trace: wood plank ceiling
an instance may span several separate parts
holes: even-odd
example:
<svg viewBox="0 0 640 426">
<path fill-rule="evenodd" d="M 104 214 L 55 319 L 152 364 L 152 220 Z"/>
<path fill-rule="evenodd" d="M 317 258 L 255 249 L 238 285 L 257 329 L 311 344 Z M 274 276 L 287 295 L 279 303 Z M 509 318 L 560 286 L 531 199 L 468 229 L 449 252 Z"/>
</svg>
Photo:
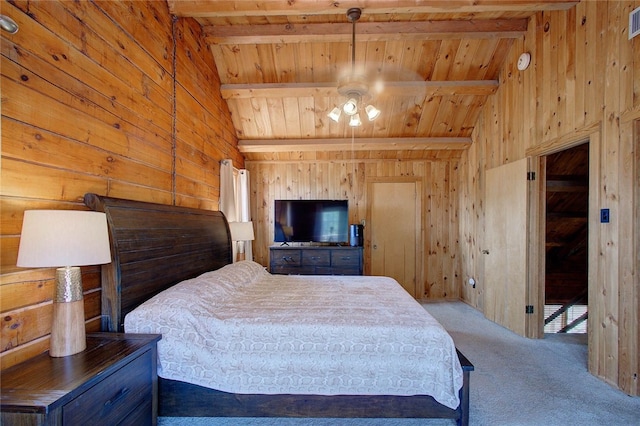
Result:
<svg viewBox="0 0 640 426">
<path fill-rule="evenodd" d="M 342 151 L 359 152 L 359 158 L 369 158 L 366 153 L 390 151 L 394 157 L 422 158 L 420 152 L 448 152 L 454 155 L 469 146 L 474 125 L 482 107 L 499 86 L 499 75 L 513 41 L 524 36 L 530 17 L 538 11 L 571 8 L 577 1 L 545 0 L 472 0 L 371 1 L 268 0 L 259 1 L 168 0 L 170 9 L 177 17 L 194 17 L 201 26 L 221 79 L 223 97 L 229 105 L 241 150 L 248 160 L 285 158 L 287 153 Z M 362 17 L 356 22 L 355 68 L 368 87 L 363 99 L 382 110 L 380 117 L 370 123 L 363 115 L 361 127 L 351 128 L 343 113 L 338 124 L 326 115 L 348 99 L 338 92 L 339 81 L 352 71 L 352 24 L 347 17 L 347 10 L 353 7 L 362 8 Z"/>
</svg>

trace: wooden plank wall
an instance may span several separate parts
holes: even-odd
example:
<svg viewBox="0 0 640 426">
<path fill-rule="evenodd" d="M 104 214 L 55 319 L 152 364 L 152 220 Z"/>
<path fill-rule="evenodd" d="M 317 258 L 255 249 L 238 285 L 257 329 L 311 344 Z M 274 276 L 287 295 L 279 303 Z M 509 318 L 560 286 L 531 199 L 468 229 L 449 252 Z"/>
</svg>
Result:
<svg viewBox="0 0 640 426">
<path fill-rule="evenodd" d="M 1 259 L 0 291 L 1 329 L 1 367 L 5 368 L 48 348 L 54 271 L 50 269 L 26 270 L 15 266 L 23 213 L 27 209 L 83 209 L 82 196 L 88 192 L 125 198 L 217 210 L 219 190 L 219 160 L 230 157 L 238 168 L 243 166 L 229 112 L 219 93 L 219 79 L 208 49 L 202 44 L 199 25 L 193 20 L 173 20 L 165 2 L 151 1 L 2 1 L 2 13 L 13 19 L 21 26 L 16 35 L 1 32 L 2 104 L 2 180 L 0 189 Z M 100 303 L 99 267 L 83 267 L 86 324 L 89 331 L 99 329 Z"/>
<path fill-rule="evenodd" d="M 459 299 L 459 282 L 457 196 L 453 183 L 458 181 L 458 162 L 457 158 L 420 160 L 376 159 L 332 160 L 318 156 L 318 160 L 278 161 L 247 161 L 246 166 L 250 173 L 251 211 L 256 230 L 256 239 L 253 246 L 255 260 L 264 265 L 269 265 L 269 246 L 273 244 L 273 207 L 275 199 L 349 199 L 349 223 L 359 223 L 366 218 L 366 184 L 369 179 L 418 177 L 422 179 L 423 197 L 425 208 L 423 226 L 425 231 L 424 246 L 420 249 L 424 267 L 424 276 L 419 284 L 417 293 L 432 299 Z M 365 272 L 370 270 L 370 252 L 365 245 Z M 343 153 L 335 153 L 337 157 L 344 157 Z"/>
<path fill-rule="evenodd" d="M 483 310 L 483 236 L 485 178 L 486 170 L 524 157 L 546 155 L 585 140 L 591 140 L 591 181 L 596 195 L 591 197 L 589 226 L 593 253 L 590 264 L 590 300 L 594 308 L 589 311 L 590 340 L 589 345 L 589 369 L 593 374 L 631 394 L 640 394 L 638 379 L 639 368 L 638 293 L 637 237 L 640 220 L 636 206 L 640 201 L 633 184 L 638 172 L 634 167 L 634 151 L 639 145 L 633 139 L 634 121 L 640 119 L 640 38 L 628 40 L 628 17 L 630 12 L 640 5 L 640 1 L 584 1 L 568 11 L 538 13 L 531 22 L 525 38 L 516 42 L 500 76 L 501 87 L 487 104 L 475 128 L 472 147 L 463 154 L 460 163 L 460 219 L 462 276 L 476 276 L 478 283 L 475 289 L 464 285 L 460 291 L 464 301 Z M 532 53 L 532 63 L 528 70 L 521 72 L 515 66 L 518 56 L 527 50 Z M 605 207 L 611 210 L 611 224 L 600 224 L 598 211 Z"/>
</svg>

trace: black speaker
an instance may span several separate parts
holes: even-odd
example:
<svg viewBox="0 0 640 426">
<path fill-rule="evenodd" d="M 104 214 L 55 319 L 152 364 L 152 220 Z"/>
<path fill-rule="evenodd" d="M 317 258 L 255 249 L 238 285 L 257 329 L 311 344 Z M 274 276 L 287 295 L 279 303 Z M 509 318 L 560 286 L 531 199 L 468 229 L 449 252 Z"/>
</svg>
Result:
<svg viewBox="0 0 640 426">
<path fill-rule="evenodd" d="M 355 247 L 363 246 L 364 239 L 363 238 L 363 225 L 351 224 L 350 227 L 350 246 Z"/>
</svg>

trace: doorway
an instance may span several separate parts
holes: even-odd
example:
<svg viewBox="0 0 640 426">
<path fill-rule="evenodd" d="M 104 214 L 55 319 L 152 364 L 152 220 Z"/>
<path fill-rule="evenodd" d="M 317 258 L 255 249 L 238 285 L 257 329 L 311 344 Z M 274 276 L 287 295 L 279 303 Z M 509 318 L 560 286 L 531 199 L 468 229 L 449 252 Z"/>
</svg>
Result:
<svg viewBox="0 0 640 426">
<path fill-rule="evenodd" d="M 365 238 L 370 256 L 370 275 L 388 276 L 396 279 L 412 297 L 416 298 L 419 293 L 417 284 L 422 282 L 420 264 L 417 257 L 422 245 L 422 207 L 422 191 L 421 180 L 397 180 L 376 180 L 368 182 L 367 191 L 367 224 L 365 234 Z"/>
<path fill-rule="evenodd" d="M 565 150 L 545 156 L 543 162 L 545 166 L 545 250 L 544 333 L 587 333 L 588 301 L 588 235 L 589 179 L 589 143 L 584 143 Z"/>
</svg>

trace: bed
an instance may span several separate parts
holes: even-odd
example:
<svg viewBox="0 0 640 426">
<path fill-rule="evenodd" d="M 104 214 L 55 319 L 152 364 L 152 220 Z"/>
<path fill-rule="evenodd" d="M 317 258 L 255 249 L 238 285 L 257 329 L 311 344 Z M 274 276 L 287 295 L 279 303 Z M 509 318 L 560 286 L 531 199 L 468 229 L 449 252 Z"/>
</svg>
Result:
<svg viewBox="0 0 640 426">
<path fill-rule="evenodd" d="M 206 363 L 199 361 L 184 369 L 184 359 L 196 359 L 199 352 L 210 351 L 209 356 L 217 356 L 215 348 L 233 346 L 237 335 L 245 337 L 258 327 L 262 346 L 247 357 L 279 356 L 282 347 L 266 351 L 268 344 L 287 332 L 304 344 L 304 339 L 334 333 L 323 303 L 332 305 L 332 317 L 340 317 L 352 327 L 347 334 L 364 348 L 371 337 L 386 333 L 393 337 L 400 332 L 387 330 L 388 322 L 410 322 L 424 310 L 403 291 L 393 290 L 398 284 L 385 277 L 332 277 L 273 276 L 257 264 L 249 261 L 233 264 L 229 228 L 224 215 L 218 212 L 126 200 L 85 194 L 85 204 L 92 209 L 106 213 L 110 233 L 113 262 L 102 269 L 102 327 L 104 331 L 123 331 L 148 332 L 162 330 L 163 338 L 159 345 L 159 416 L 314 417 L 375 417 L 452 418 L 459 424 L 469 424 L 469 376 L 474 367 L 459 351 L 445 343 L 437 346 L 456 367 L 445 366 L 445 387 L 459 389 L 456 394 L 421 391 L 434 385 L 425 379 L 419 384 L 410 383 L 417 374 L 400 365 L 401 377 L 392 385 L 375 383 L 369 373 L 349 367 L 336 373 L 344 361 L 331 364 L 333 355 L 315 359 L 302 370 L 314 370 L 310 375 L 292 384 L 286 377 L 270 380 L 260 376 L 241 379 L 234 368 L 251 362 L 235 359 L 241 355 L 222 356 Z M 175 339 L 189 327 L 205 327 L 199 322 L 204 310 L 214 310 L 204 321 L 218 331 L 182 344 Z M 384 304 L 410 303 L 407 313 L 385 317 Z M 181 324 L 184 314 L 174 314 L 181 304 L 197 308 L 188 324 Z M 226 380 L 199 366 L 204 364 L 228 372 L 237 380 Z M 390 299 L 378 306 L 369 306 L 373 288 L 388 286 L 375 299 Z M 191 350 L 178 363 L 168 357 L 181 346 Z M 400 342 L 414 341 L 422 329 L 414 324 L 409 324 L 410 334 Z M 146 318 L 165 322 L 159 325 L 139 324 L 134 321 Z M 370 363 L 376 369 L 388 367 L 373 355 Z M 315 377 L 329 368 L 331 379 Z M 350 307 L 345 300 L 359 297 L 361 301 Z M 164 320 L 157 310 L 158 305 L 169 314 Z M 325 292 L 334 297 L 331 302 L 322 302 Z M 429 364 L 419 361 L 419 370 L 429 370 Z M 222 324 L 232 323 L 231 330 L 221 331 Z M 295 361 L 277 360 L 289 368 Z M 183 378 L 181 368 L 196 377 Z M 274 298 L 281 289 L 287 300 Z M 298 315 L 306 320 L 291 321 Z M 283 311 L 284 304 L 294 309 Z M 443 375 L 433 369 L 430 374 Z M 266 311 L 272 312 L 268 318 L 264 317 Z M 199 346 L 197 340 L 206 341 Z"/>
</svg>

